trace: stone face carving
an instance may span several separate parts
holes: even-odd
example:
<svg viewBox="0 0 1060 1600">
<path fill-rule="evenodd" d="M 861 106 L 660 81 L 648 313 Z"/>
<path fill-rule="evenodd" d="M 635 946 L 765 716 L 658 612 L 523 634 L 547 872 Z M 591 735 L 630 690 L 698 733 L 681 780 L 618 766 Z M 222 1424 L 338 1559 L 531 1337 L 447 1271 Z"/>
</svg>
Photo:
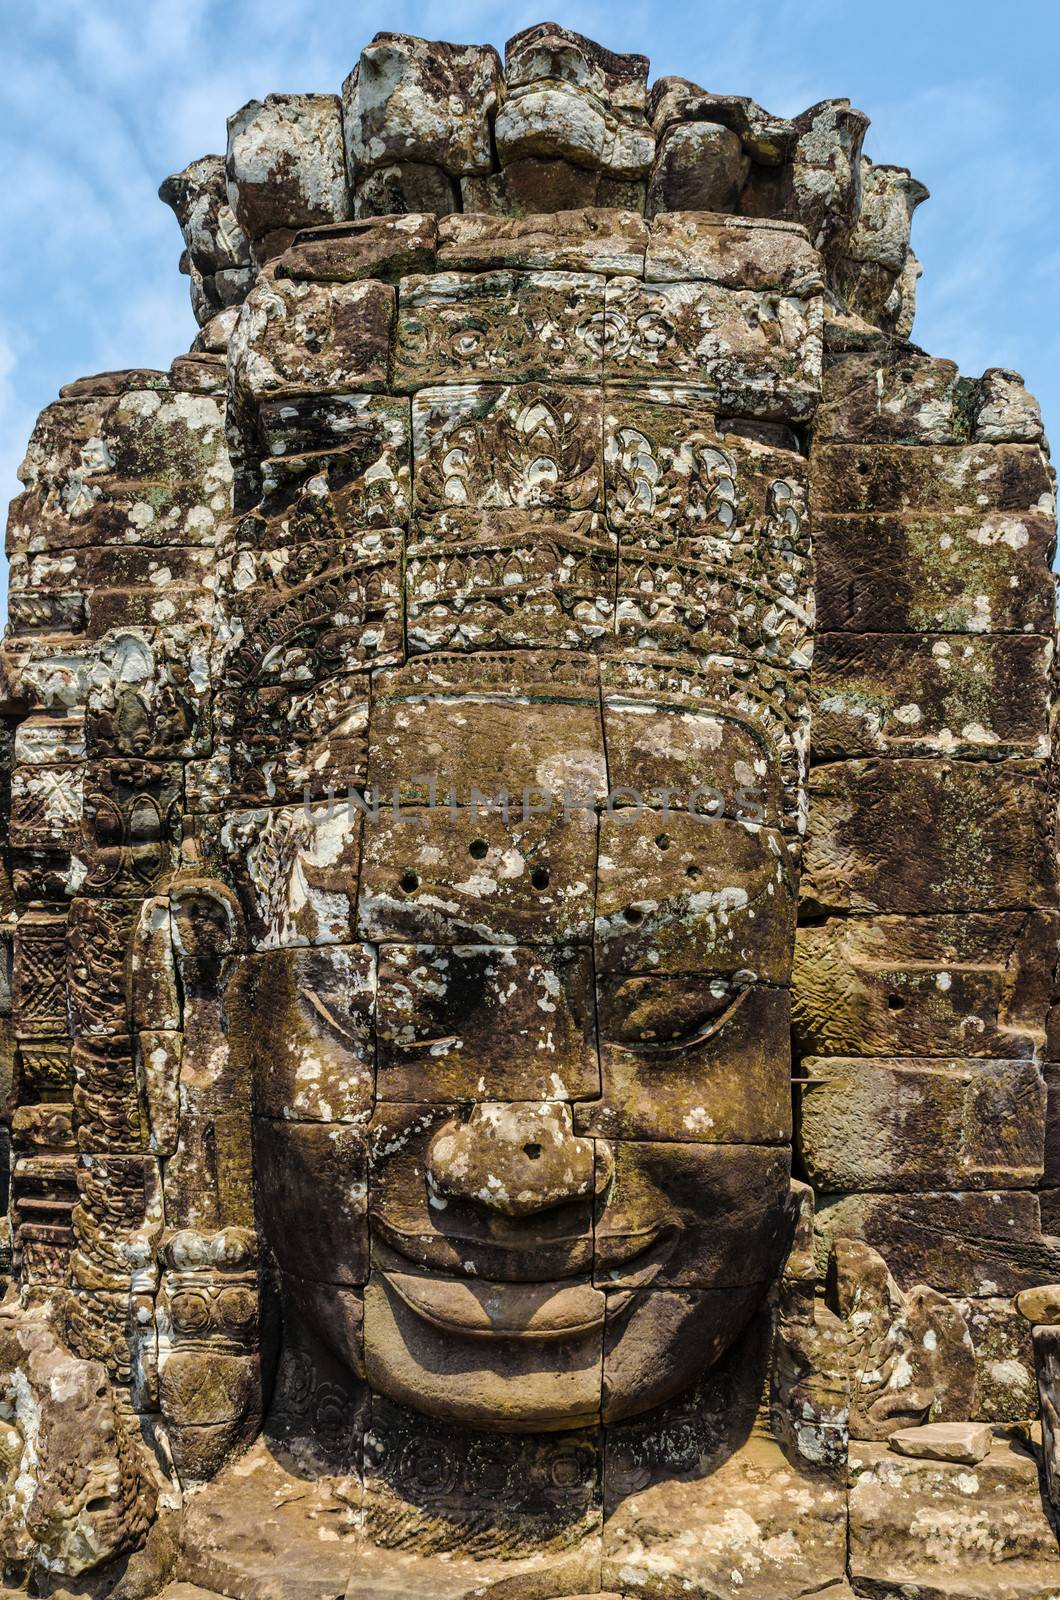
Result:
<svg viewBox="0 0 1060 1600">
<path fill-rule="evenodd" d="M 866 117 L 837 99 L 788 120 L 674 77 L 648 87 L 648 64 L 546 22 L 494 50 L 379 33 L 336 94 L 266 95 L 229 119 L 227 150 L 166 179 L 201 332 L 167 373 L 121 372 L 73 382 L 36 423 L 9 523 L 11 593 L 0 711 L 0 1180 L 7 1211 L 0 1233 L 0 1531 L 4 1592 L 96 1600 L 380 1600 L 392 1594 L 544 1600 L 654 1596 L 1053 1595 L 1060 1557 L 1043 1503 L 1059 1510 L 1060 1044 L 1051 726 L 1053 485 L 1035 402 L 1003 368 L 973 380 L 908 344 L 917 267 L 908 234 L 922 185 L 861 155 Z"/>
</svg>

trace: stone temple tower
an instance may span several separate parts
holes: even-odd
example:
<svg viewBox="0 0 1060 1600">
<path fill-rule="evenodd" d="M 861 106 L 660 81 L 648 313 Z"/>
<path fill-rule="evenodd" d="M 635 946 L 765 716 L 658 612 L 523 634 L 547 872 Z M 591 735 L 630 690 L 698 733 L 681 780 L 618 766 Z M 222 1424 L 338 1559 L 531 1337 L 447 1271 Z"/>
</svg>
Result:
<svg viewBox="0 0 1060 1600">
<path fill-rule="evenodd" d="M 1054 485 L 1036 405 L 1011 370 L 969 378 L 911 343 L 918 263 L 907 242 L 922 184 L 861 155 L 867 117 L 836 99 L 789 120 L 704 89 L 545 22 L 495 50 L 378 33 L 336 94 L 267 95 L 230 117 L 226 148 L 165 179 L 200 332 L 167 371 L 116 371 L 71 382 L 36 422 L 9 519 L 10 611 L 0 656 L 0 1182 L 0 1593 L 68 1600 L 587 1600 L 1047 1600 L 1060 1592 L 1060 1006 L 1053 766 Z"/>
</svg>

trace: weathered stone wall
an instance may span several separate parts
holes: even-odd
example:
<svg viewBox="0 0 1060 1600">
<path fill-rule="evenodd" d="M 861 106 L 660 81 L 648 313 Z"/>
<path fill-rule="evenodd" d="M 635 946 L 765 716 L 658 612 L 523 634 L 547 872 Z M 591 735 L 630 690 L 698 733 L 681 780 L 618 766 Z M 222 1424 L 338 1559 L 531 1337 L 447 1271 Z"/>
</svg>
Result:
<svg viewBox="0 0 1060 1600">
<path fill-rule="evenodd" d="M 968 379 L 909 343 L 918 266 L 907 241 L 922 185 L 861 155 L 866 117 L 839 100 L 787 120 L 672 77 L 648 87 L 648 64 L 543 23 L 496 51 L 378 34 L 337 94 L 269 95 L 230 118 L 226 156 L 204 156 L 161 186 L 181 225 L 199 335 L 168 372 L 110 373 L 69 385 L 36 423 L 9 522 L 10 603 L 3 657 L 0 1075 L 10 1152 L 9 1296 L 0 1308 L 0 1541 L 11 1591 L 145 1600 L 179 1577 L 170 1599 L 502 1594 L 515 1596 L 965 1594 L 995 1600 L 1053 1594 L 1060 1561 L 1036 1488 L 1060 1505 L 1056 1380 L 1060 1323 L 1060 1003 L 1053 755 L 1054 485 L 1035 404 L 1013 372 Z M 482 816 L 473 799 L 533 773 L 589 783 L 588 807 L 565 819 Z M 478 1309 L 472 1339 L 550 1314 L 550 1340 L 472 1364 L 452 1329 Z M 682 1242 L 643 1275 L 626 1267 L 627 1238 L 661 1217 Z M 709 829 L 667 803 L 720 775 L 720 820 Z M 416 835 L 365 811 L 379 789 L 420 819 Z M 641 796 L 646 825 L 624 830 L 608 795 Z M 542 1210 L 569 1230 L 518 1231 Z M 453 793 L 438 817 L 424 772 Z"/>
<path fill-rule="evenodd" d="M 896 347 L 853 352 L 841 337 L 829 354 L 810 463 L 818 566 L 810 826 L 804 869 L 795 1002 L 796 1034 L 811 1085 L 802 1093 L 799 1148 L 817 1195 L 820 1248 L 837 1236 L 863 1236 L 883 1254 L 903 1288 L 920 1281 L 956 1298 L 977 1352 L 975 1415 L 994 1422 L 1013 1420 L 1034 1410 L 1035 1390 L 1028 1326 L 1013 1310 L 1011 1295 L 1057 1270 L 1057 1245 L 1043 1237 L 1036 1191 L 1043 1180 L 1046 1099 L 1041 1064 L 1057 936 L 1055 870 L 1047 767 L 1053 606 L 1053 487 L 1036 408 L 1011 373 L 989 372 L 978 383 L 961 380 L 952 364 Z"/>
<path fill-rule="evenodd" d="M 247 105 L 229 119 L 227 154 L 204 157 L 164 182 L 161 192 L 178 217 L 186 244 L 180 268 L 188 274 L 203 349 L 219 347 L 260 268 L 285 250 L 299 229 L 378 215 L 479 213 L 516 218 L 589 207 L 620 208 L 651 218 L 667 212 L 702 211 L 798 221 L 824 259 L 830 285 L 855 314 L 904 338 L 912 326 L 918 264 L 908 247 L 912 213 L 928 192 L 903 168 L 873 165 L 860 150 L 869 119 L 843 99 L 823 101 L 792 120 L 773 116 L 745 97 L 711 94 L 682 78 L 662 77 L 649 88 L 647 57 L 615 54 L 572 32 L 547 23 L 531 27 L 508 42 L 503 65 L 492 47 L 460 47 L 388 33 L 378 33 L 336 95 L 271 95 Z"/>
</svg>

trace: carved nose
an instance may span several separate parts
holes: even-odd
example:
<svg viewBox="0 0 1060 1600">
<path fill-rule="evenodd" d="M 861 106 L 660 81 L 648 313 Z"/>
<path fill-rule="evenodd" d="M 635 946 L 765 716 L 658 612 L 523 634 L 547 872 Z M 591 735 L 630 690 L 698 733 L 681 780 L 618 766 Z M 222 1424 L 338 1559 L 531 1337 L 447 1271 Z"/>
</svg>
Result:
<svg viewBox="0 0 1060 1600">
<path fill-rule="evenodd" d="M 614 1168 L 610 1151 L 604 1142 L 574 1137 L 570 1105 L 557 1103 L 525 1104 L 482 1103 L 474 1107 L 467 1122 L 450 1121 L 436 1133 L 427 1154 L 427 1181 L 433 1195 L 441 1200 L 460 1199 L 514 1218 L 540 1213 L 603 1191 Z"/>
</svg>

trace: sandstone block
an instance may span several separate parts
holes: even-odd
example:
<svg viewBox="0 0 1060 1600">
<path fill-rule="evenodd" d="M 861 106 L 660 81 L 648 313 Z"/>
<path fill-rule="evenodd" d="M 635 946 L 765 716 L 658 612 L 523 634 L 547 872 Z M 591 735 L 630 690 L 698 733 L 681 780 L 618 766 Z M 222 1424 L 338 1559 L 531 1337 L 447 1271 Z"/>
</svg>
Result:
<svg viewBox="0 0 1060 1600">
<path fill-rule="evenodd" d="M 355 538 L 330 538 L 301 545 L 291 541 L 257 552 L 252 546 L 234 550 L 231 557 L 232 592 L 226 618 L 231 646 L 227 656 L 228 679 L 218 707 L 218 722 L 227 734 L 233 731 L 231 718 L 247 711 L 247 700 L 260 695 L 263 711 L 270 695 L 283 686 L 326 695 L 335 680 L 399 660 L 402 654 L 401 603 L 402 530 L 371 527 L 358 531 Z M 326 527 L 336 507 L 332 497 L 313 493 L 324 486 L 319 483 L 307 489 L 305 499 L 314 500 Z M 327 660 L 327 669 L 309 677 L 306 659 Z M 285 745 L 301 743 L 285 729 Z"/>
<path fill-rule="evenodd" d="M 365 1359 L 371 1388 L 404 1406 L 422 1406 L 426 1400 L 435 1416 L 472 1427 L 500 1417 L 512 1431 L 583 1427 L 599 1418 L 601 1386 L 603 1294 L 589 1289 L 579 1291 L 587 1303 L 577 1314 L 596 1311 L 599 1326 L 579 1340 L 564 1340 L 560 1360 L 551 1341 L 524 1346 L 485 1344 L 480 1336 L 460 1337 L 453 1319 L 442 1332 L 417 1311 L 418 1293 L 431 1296 L 425 1307 L 434 1311 L 439 1288 L 437 1280 L 406 1273 L 373 1273 L 365 1293 Z M 468 1319 L 479 1309 L 479 1298 L 469 1288 L 454 1285 L 449 1296 L 469 1300 Z M 449 1319 L 462 1315 L 465 1308 L 447 1307 Z"/>
<path fill-rule="evenodd" d="M 129 1026 L 129 991 L 126 964 L 133 921 L 138 909 L 134 901 L 119 899 L 78 897 L 71 905 L 68 923 L 68 954 L 67 977 L 72 1033 L 85 1037 L 105 1037 L 126 1034 Z M 152 1014 L 160 1026 L 177 1025 L 177 1020 L 162 1002 Z"/>
<path fill-rule="evenodd" d="M 408 213 L 423 214 L 442 218 L 459 208 L 456 182 L 439 166 L 411 162 L 396 162 L 376 169 L 358 178 L 353 188 L 353 213 L 356 218 L 370 219 Z"/>
<path fill-rule="evenodd" d="M 429 1285 L 408 1285 L 424 1315 L 476 1338 L 484 1331 L 482 1317 L 463 1296 L 455 1298 L 458 1286 L 509 1283 L 521 1292 L 540 1295 L 544 1330 L 554 1314 L 564 1320 L 553 1328 L 602 1325 L 602 1307 L 594 1298 L 588 1315 L 581 1300 L 593 1265 L 593 1191 L 606 1187 L 610 1162 L 595 1163 L 592 1141 L 574 1135 L 571 1107 L 557 1102 L 479 1103 L 463 1116 L 456 1105 L 397 1104 L 378 1102 L 369 1132 L 369 1212 L 374 1263 L 385 1273 L 425 1273 L 439 1282 L 433 1315 Z M 497 1329 L 520 1326 L 519 1299 L 509 1304 L 498 1287 L 495 1312 Z M 575 1297 L 547 1310 L 549 1303 L 570 1278 Z"/>
<path fill-rule="evenodd" d="M 1020 1315 L 1033 1325 L 1051 1325 L 1060 1323 L 1060 1285 L 1044 1285 L 1021 1291 L 1016 1297 L 1016 1305 Z"/>
<path fill-rule="evenodd" d="M 842 1322 L 840 1337 L 847 1350 L 837 1365 L 849 1391 L 849 1441 L 884 1439 L 913 1424 L 966 1418 L 973 1409 L 976 1366 L 969 1330 L 961 1314 L 946 1297 L 925 1284 L 914 1284 L 904 1293 L 893 1278 L 883 1257 L 859 1239 L 834 1238 L 829 1263 L 829 1298 Z"/>
<path fill-rule="evenodd" d="M 368 787 L 388 800 L 396 793 L 401 803 L 454 802 L 460 808 L 478 806 L 483 812 L 507 792 L 510 810 L 521 811 L 524 791 L 534 791 L 533 803 L 562 803 L 564 793 L 593 804 L 606 798 L 608 782 L 596 660 L 575 653 L 514 651 L 496 655 L 430 655 L 378 673 L 374 678 L 369 742 Z"/>
<path fill-rule="evenodd" d="M 884 1256 L 900 1287 L 924 1283 L 945 1295 L 973 1298 L 1009 1296 L 1060 1276 L 1060 1247 L 1054 1238 L 1042 1235 L 1038 1197 L 1029 1191 L 828 1196 L 819 1199 L 816 1227 L 819 1261 L 824 1264 L 831 1241 L 842 1238 L 863 1239 Z"/>
<path fill-rule="evenodd" d="M 416 510 L 426 513 L 458 508 L 472 510 L 494 507 L 578 511 L 596 507 L 602 486 L 600 395 L 578 389 L 535 384 L 510 385 L 461 384 L 420 390 L 412 401 Z"/>
<path fill-rule="evenodd" d="M 793 1022 L 797 1044 L 804 1055 L 924 1056 L 938 1054 L 1029 1059 L 1042 1050 L 1042 1018 L 1049 981 L 1050 952 L 1058 935 L 1053 913 L 1002 912 L 959 915 L 835 917 L 797 930 L 793 977 Z"/>
<path fill-rule="evenodd" d="M 588 207 L 572 211 L 556 210 L 524 217 L 502 218 L 488 212 L 466 212 L 447 217 L 438 226 L 438 268 L 447 272 L 482 272 L 499 270 L 548 271 L 641 276 L 649 235 L 642 217 L 633 211 Z"/>
<path fill-rule="evenodd" d="M 951 1592 L 987 1596 L 1046 1595 L 1060 1573 L 1055 1542 L 1041 1508 L 1036 1463 L 1031 1453 L 1012 1443 L 995 1441 L 989 1454 L 972 1469 L 961 1463 L 904 1459 L 877 1445 L 858 1445 L 851 1457 L 850 1522 L 850 1565 L 855 1584 L 937 1587 L 945 1581 Z M 919 1532 L 926 1515 L 935 1531 L 929 1544 Z"/>
<path fill-rule="evenodd" d="M 235 748 L 230 758 L 223 755 L 187 765 L 188 806 L 202 816 L 222 808 L 224 796 L 252 806 L 271 802 L 292 803 L 348 797 L 350 785 L 358 791 L 365 778 L 368 696 L 365 675 L 357 671 L 339 674 L 319 686 L 306 686 L 296 681 L 251 685 L 244 695 L 234 694 L 221 712 L 233 730 Z M 299 729 L 298 735 L 291 737 L 292 726 Z"/>
<path fill-rule="evenodd" d="M 275 277 L 327 282 L 350 282 L 366 279 L 395 281 L 405 274 L 430 272 L 434 269 L 437 231 L 434 215 L 414 214 L 346 221 L 299 230 L 291 247 L 274 262 Z"/>
<path fill-rule="evenodd" d="M 296 1122 L 259 1116 L 254 1119 L 255 1177 L 261 1225 L 281 1269 L 316 1282 L 353 1286 L 363 1284 L 368 1277 L 367 1150 L 363 1132 L 346 1124 L 323 1122 Z M 322 1234 L 316 1222 L 323 1214 L 328 1217 L 329 1229 Z"/>
<path fill-rule="evenodd" d="M 77 520 L 89 509 L 81 504 L 86 497 L 91 504 L 94 482 L 138 480 L 160 483 L 199 479 L 214 472 L 219 487 L 231 482 L 224 458 L 223 412 L 216 398 L 170 391 L 162 387 L 127 388 L 56 402 L 40 413 L 19 472 L 28 489 L 60 488 L 65 513 Z"/>
<path fill-rule="evenodd" d="M 808 668 L 812 655 L 812 608 L 806 596 L 807 563 L 783 547 L 761 550 L 763 570 L 757 582 L 708 559 L 703 561 L 680 550 L 651 551 L 623 541 L 619 565 L 617 632 L 623 651 L 644 650 L 661 655 L 692 657 L 704 665 L 715 654 L 755 658 L 783 670 Z"/>
<path fill-rule="evenodd" d="M 174 210 L 193 266 L 200 272 L 206 274 L 249 263 L 249 244 L 230 204 L 226 187 L 224 157 L 213 155 L 201 158 L 163 181 L 159 191 L 160 198 Z"/>
<path fill-rule="evenodd" d="M 390 1552 L 368 1542 L 398 1531 L 403 1540 L 422 1546 L 429 1529 L 441 1520 L 456 1533 L 460 1546 L 475 1540 L 475 1557 L 458 1550 L 431 1557 L 424 1552 L 404 1569 L 403 1579 L 417 1600 L 471 1600 L 477 1588 L 512 1585 L 516 1591 L 596 1586 L 599 1570 L 600 1490 L 603 1444 L 598 1428 L 586 1428 L 558 1434 L 510 1435 L 503 1439 L 490 1432 L 449 1422 L 431 1422 L 375 1394 L 365 1438 L 364 1521 L 368 1537 L 359 1560 L 357 1594 L 383 1597 L 389 1585 Z"/>
<path fill-rule="evenodd" d="M 454 511 L 437 514 L 420 523 L 408 548 L 406 564 L 406 611 L 408 647 L 412 655 L 443 650 L 489 650 L 514 648 L 600 650 L 610 638 L 614 627 L 616 540 L 594 513 L 559 514 L 545 511 L 500 509 L 483 512 Z"/>
<path fill-rule="evenodd" d="M 707 1595 L 734 1585 L 733 1572 L 740 1573 L 739 1593 L 760 1600 L 795 1593 L 830 1595 L 843 1600 L 846 1551 L 845 1497 L 840 1486 L 819 1475 L 794 1472 L 784 1454 L 773 1441 L 755 1440 L 700 1458 L 688 1448 L 695 1424 L 694 1412 L 676 1418 L 674 1449 L 678 1469 L 645 1484 L 652 1467 L 633 1457 L 633 1492 L 626 1494 L 605 1523 L 602 1583 L 626 1587 L 634 1573 L 647 1585 L 654 1581 L 653 1567 L 660 1559 L 681 1575 L 670 1592 L 678 1594 L 677 1583 L 697 1583 Z M 608 1471 L 616 1481 L 619 1470 L 611 1465 L 614 1451 L 609 1438 Z"/>
<path fill-rule="evenodd" d="M 1039 1069 L 1032 1062 L 906 1058 L 887 1060 L 803 1058 L 802 1069 L 811 1082 L 801 1094 L 797 1144 L 810 1181 L 823 1191 L 1031 1188 L 1041 1175 L 1044 1132 L 1045 1092 Z"/>
<path fill-rule="evenodd" d="M 790 155 L 796 129 L 791 121 L 771 115 L 748 97 L 710 93 L 691 81 L 677 76 L 663 76 L 654 81 L 648 99 L 648 113 L 655 131 L 660 135 L 672 122 L 704 120 L 730 127 L 739 134 L 742 144 L 756 163 L 768 167 L 781 165 Z"/>
<path fill-rule="evenodd" d="M 612 386 L 605 390 L 604 441 L 607 516 L 610 526 L 631 530 L 647 547 L 670 548 L 743 574 L 769 562 L 766 552 L 771 543 L 784 543 L 793 590 L 809 587 L 809 565 L 798 560 L 809 552 L 805 530 L 807 494 L 806 462 L 799 454 L 719 432 L 715 413 L 718 398 L 701 387 L 652 382 L 633 390 Z"/>
<path fill-rule="evenodd" d="M 263 449 L 269 458 L 262 463 L 264 509 L 268 520 L 267 543 L 298 536 L 303 539 L 334 537 L 340 529 L 328 520 L 316 479 L 324 478 L 333 495 L 342 494 L 343 531 L 362 525 L 396 524 L 407 517 L 409 493 L 409 415 L 407 402 L 377 395 L 293 396 L 262 400 L 258 413 Z M 298 487 L 308 485 L 310 493 L 297 500 Z M 268 516 L 275 503 L 280 515 Z"/>
<path fill-rule="evenodd" d="M 361 53 L 358 64 L 342 85 L 342 111 L 350 173 L 355 176 L 400 161 L 438 166 L 454 176 L 491 170 L 490 121 L 502 91 L 501 64 L 496 51 L 488 46 L 461 46 L 383 31 Z"/>
<path fill-rule="evenodd" d="M 817 444 L 850 442 L 865 444 L 956 445 L 966 440 L 970 384 L 960 381 L 957 364 L 897 350 L 890 359 L 874 354 L 853 354 L 844 356 L 826 367 L 820 406 L 815 418 L 814 434 Z"/>
<path fill-rule="evenodd" d="M 562 212 L 596 207 L 630 211 L 641 217 L 645 207 L 645 182 L 641 179 L 614 178 L 605 173 L 576 166 L 565 160 L 546 157 L 529 156 L 509 163 L 501 171 L 486 177 L 469 177 L 460 179 L 463 213 L 483 213 L 515 219 L 521 219 L 549 212 Z"/>
<path fill-rule="evenodd" d="M 477 945 L 451 947 L 387 945 L 380 960 L 378 1004 L 379 1093 L 388 1101 L 436 1103 L 456 1098 L 562 1100 L 592 1097 L 599 1093 L 592 966 L 587 950 Z"/>
<path fill-rule="evenodd" d="M 916 760 L 892 761 L 876 759 L 831 763 L 816 769 L 811 777 L 812 832 L 807 842 L 803 893 L 809 902 L 827 911 L 943 912 L 1049 904 L 1053 890 L 1053 869 L 1044 838 L 1039 769 L 1034 762 L 1009 762 L 999 770 L 986 763 Z"/>
<path fill-rule="evenodd" d="M 1042 756 L 1048 753 L 1047 715 L 1051 641 L 1040 637 L 995 637 L 825 633 L 815 639 L 812 685 L 814 757 L 819 761 L 868 755 L 981 757 Z"/>
<path fill-rule="evenodd" d="M 1047 1500 L 1054 1511 L 1060 1498 L 1060 1434 L 1058 1408 L 1058 1372 L 1060 1368 L 1060 1351 L 1056 1327 L 1047 1325 L 1035 1327 L 1032 1337 L 1034 1360 L 1040 1402 L 1043 1475 Z"/>
<path fill-rule="evenodd" d="M 394 371 L 394 387 L 408 391 L 432 383 L 491 378 L 501 381 L 561 381 L 598 379 L 602 371 L 605 277 L 597 273 L 499 271 L 476 274 L 451 272 L 406 278 L 401 284 Z"/>
<path fill-rule="evenodd" d="M 193 624 L 151 629 L 118 629 L 104 636 L 98 643 L 89 694 L 86 722 L 87 748 L 92 757 L 139 756 L 153 759 L 202 757 L 210 748 L 212 728 L 207 688 L 211 629 Z"/>
<path fill-rule="evenodd" d="M 10 835 L 12 845 L 18 848 L 73 849 L 80 841 L 82 825 L 82 801 L 83 767 L 34 763 L 16 766 L 11 774 L 11 798 Z"/>
<path fill-rule="evenodd" d="M 923 516 L 903 515 L 816 515 L 814 529 L 814 546 L 817 571 L 817 621 L 823 635 L 833 630 L 910 633 L 1011 633 L 1048 634 L 1053 607 L 1053 583 L 1047 569 L 1055 539 L 1055 524 L 1048 514 L 987 512 Z"/>
<path fill-rule="evenodd" d="M 376 958 L 370 947 L 338 944 L 263 953 L 253 964 L 234 1012 L 248 1029 L 255 1110 L 261 1118 L 340 1124 L 365 1121 L 370 1113 L 375 1075 L 373 1024 L 376 983 Z"/>
<path fill-rule="evenodd" d="M 227 1467 L 207 1494 L 190 1497 L 184 1532 L 181 1571 L 196 1586 L 202 1585 L 208 1594 L 231 1592 L 237 1585 L 260 1600 L 319 1600 L 322 1594 L 338 1595 L 346 1590 L 352 1575 L 351 1545 L 360 1494 L 355 1476 L 339 1476 L 337 1481 L 318 1475 L 308 1490 L 293 1461 L 287 1463 L 263 1441 L 257 1441 L 243 1458 Z M 337 1532 L 334 1540 L 319 1539 L 321 1526 Z"/>
<path fill-rule="evenodd" d="M 602 819 L 596 907 L 596 956 L 598 972 L 611 974 L 644 971 L 662 974 L 701 972 L 720 977 L 754 974 L 761 981 L 785 983 L 790 970 L 794 888 L 791 858 L 780 836 L 760 827 L 748 827 L 728 819 L 674 812 L 668 818 L 659 813 L 616 810 Z M 758 916 L 768 906 L 769 916 Z"/>
<path fill-rule="evenodd" d="M 380 390 L 386 385 L 395 294 L 393 287 L 371 280 L 349 283 L 315 283 L 278 279 L 261 281 L 249 295 L 230 345 L 232 383 L 251 405 L 276 395 Z"/>
<path fill-rule="evenodd" d="M 856 221 L 860 205 L 860 149 L 870 119 L 843 98 L 821 101 L 794 119 L 794 139 L 791 146 L 791 214 L 806 227 L 812 243 L 827 256 L 842 253 Z"/>
<path fill-rule="evenodd" d="M 669 206 L 655 214 L 651 224 L 644 276 L 648 282 L 706 280 L 727 288 L 777 292 L 807 297 L 822 291 L 822 267 L 818 253 L 811 247 L 801 225 L 777 219 L 737 216 L 703 215 L 704 208 Z"/>
<path fill-rule="evenodd" d="M 628 1416 L 666 1402 L 691 1384 L 703 1371 L 709 1371 L 742 1334 L 762 1298 L 756 1285 L 711 1290 L 689 1289 L 674 1290 L 650 1288 L 608 1294 L 602 1381 L 602 1420 L 611 1427 Z"/>
<path fill-rule="evenodd" d="M 369 396 L 345 396 L 328 403 L 304 404 L 301 400 L 266 402 L 260 412 L 269 444 L 307 444 L 327 440 L 334 448 L 267 458 L 262 465 L 262 515 L 241 522 L 238 539 L 229 556 L 233 580 L 246 581 L 237 563 L 252 561 L 251 552 L 288 548 L 281 567 L 275 564 L 267 577 L 285 577 L 290 587 L 296 587 L 323 555 L 334 554 L 337 567 L 371 559 L 387 546 L 379 534 L 407 522 L 410 509 L 410 429 L 407 409 Z"/>
<path fill-rule="evenodd" d="M 804 301 L 793 295 L 779 296 L 749 289 L 730 290 L 710 283 L 641 284 L 635 280 L 615 279 L 607 284 L 603 342 L 604 375 L 611 380 L 671 379 L 697 382 L 720 394 L 722 405 L 742 414 L 797 419 L 812 411 L 821 384 L 821 312 L 819 300 Z M 768 378 L 763 355 L 768 345 Z"/>
<path fill-rule="evenodd" d="M 719 124 L 708 122 L 672 123 L 659 140 L 649 182 L 647 212 L 650 218 L 667 211 L 701 211 L 722 213 L 736 210 L 750 164 L 737 134 Z"/>
<path fill-rule="evenodd" d="M 975 1360 L 975 1398 L 971 1413 L 973 1420 L 994 1424 L 1011 1423 L 1033 1418 L 1038 1409 L 1031 1327 L 1019 1314 L 1011 1298 L 987 1296 L 978 1298 L 959 1297 L 953 1304 L 966 1324 L 972 1343 Z"/>
<path fill-rule="evenodd" d="M 912 218 L 916 207 L 929 197 L 925 186 L 912 177 L 907 169 L 895 166 L 876 166 L 863 155 L 861 161 L 861 202 L 858 216 L 847 246 L 848 255 L 856 261 L 875 263 L 895 274 L 900 274 L 906 263 Z"/>
<path fill-rule="evenodd" d="M 350 214 L 339 102 L 334 95 L 272 94 L 263 101 L 250 101 L 229 119 L 225 171 L 230 203 L 246 236 L 257 241 L 275 230 L 295 228 L 308 224 L 343 220 Z"/>
<path fill-rule="evenodd" d="M 497 149 L 503 164 L 528 156 L 559 158 L 624 179 L 644 176 L 652 160 L 655 142 L 644 115 L 647 59 L 636 55 L 621 56 L 602 50 L 590 40 L 554 24 L 543 23 L 509 39 L 505 52 L 506 97 L 496 119 L 495 134 Z"/>
<path fill-rule="evenodd" d="M 88 871 L 83 879 L 83 892 L 139 900 L 157 876 L 173 864 L 176 851 L 176 822 L 181 810 L 182 772 L 178 763 L 126 759 L 92 761 L 86 765 L 84 776 L 84 818 L 83 837 L 79 855 Z"/>
<path fill-rule="evenodd" d="M 780 754 L 766 727 L 750 716 L 735 714 L 719 703 L 697 704 L 689 697 L 685 704 L 667 705 L 665 692 L 653 697 L 649 688 L 640 688 L 605 661 L 603 707 L 611 793 L 637 796 L 648 808 L 709 809 L 711 814 L 778 827 L 791 823 L 791 795 L 784 790 Z M 661 726 L 667 730 L 664 742 L 657 735 Z M 701 796 L 703 806 L 696 806 L 695 796 Z"/>
<path fill-rule="evenodd" d="M 509 816 L 440 809 L 407 809 L 365 830 L 358 923 L 362 937 L 375 941 L 441 944 L 576 945 L 591 941 L 596 879 L 596 820 L 593 812 L 577 811 L 565 823 L 560 812 Z"/>
<path fill-rule="evenodd" d="M 946 447 L 849 444 L 827 444 L 815 453 L 817 505 L 820 511 L 830 513 L 936 512 L 980 515 L 987 511 L 1052 513 L 1053 491 L 1044 458 L 1037 446 L 1016 444 Z"/>
<path fill-rule="evenodd" d="M 102 476 L 83 483 L 84 493 L 74 489 L 76 501 L 68 512 L 63 505 L 64 489 L 57 500 L 50 490 L 31 490 L 13 500 L 8 523 L 8 546 L 11 554 L 69 550 L 106 545 L 185 546 L 216 544 L 229 504 L 231 467 L 220 460 L 215 469 L 208 469 L 201 480 L 129 483 Z"/>
<path fill-rule="evenodd" d="M 780 1143 L 790 1138 L 791 1116 L 788 997 L 785 990 L 761 985 L 746 987 L 707 976 L 629 977 L 619 974 L 600 978 L 597 1001 L 602 1081 L 600 1101 L 575 1107 L 577 1131 L 607 1138 L 667 1140 L 688 1143 Z"/>
<path fill-rule="evenodd" d="M 593 1282 L 610 1291 L 643 1287 L 645 1229 L 651 1220 L 667 1214 L 676 1233 L 671 1247 L 654 1266 L 649 1285 L 655 1290 L 686 1288 L 737 1290 L 770 1283 L 791 1238 L 789 1211 L 790 1156 L 787 1150 L 755 1146 L 643 1141 L 614 1144 L 615 1181 L 596 1201 Z"/>
<path fill-rule="evenodd" d="M 341 804 L 310 807 L 290 806 L 230 813 L 220 824 L 219 846 L 235 865 L 234 879 L 256 949 L 286 946 L 350 943 L 361 847 L 362 815 Z M 278 873 L 273 867 L 278 853 L 285 866 Z"/>
<path fill-rule="evenodd" d="M 1021 375 L 1008 369 L 992 368 L 985 371 L 979 383 L 974 424 L 974 438 L 991 443 L 1023 442 L 1036 443 L 1043 439 L 1040 408 L 1036 399 L 1026 391 Z"/>
</svg>

